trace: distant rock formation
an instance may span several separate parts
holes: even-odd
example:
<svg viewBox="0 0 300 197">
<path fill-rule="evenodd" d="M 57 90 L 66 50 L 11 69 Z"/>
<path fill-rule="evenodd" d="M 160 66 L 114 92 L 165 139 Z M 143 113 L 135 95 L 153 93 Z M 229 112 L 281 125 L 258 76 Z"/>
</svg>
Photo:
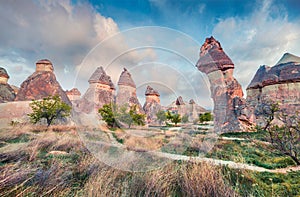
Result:
<svg viewBox="0 0 300 197">
<path fill-rule="evenodd" d="M 262 106 L 269 101 L 278 102 L 280 105 L 281 109 L 285 109 L 286 112 L 295 113 L 295 111 L 300 111 L 300 57 L 287 53 L 278 61 L 278 63 L 272 67 L 264 66 L 260 66 L 247 88 L 247 101 L 253 109 L 258 109 Z M 263 125 L 264 124 L 258 114 L 258 111 L 252 110 L 252 115 L 255 116 L 256 120 L 259 125 Z"/>
<path fill-rule="evenodd" d="M 20 88 L 16 97 L 16 101 L 29 101 L 34 99 L 36 100 L 44 98 L 48 96 L 57 95 L 61 97 L 62 101 L 70 105 L 71 105 L 71 102 L 57 80 L 55 75 L 53 72 L 54 69 L 52 64 L 49 60 L 45 59 L 41 60 L 36 63 L 36 71 L 31 75 L 22 83 Z"/>
<path fill-rule="evenodd" d="M 81 111 L 88 114 L 89 113 L 93 112 L 97 113 L 99 109 L 100 108 L 105 104 L 109 104 L 114 102 L 114 94 L 115 88 L 110 76 L 108 76 L 102 67 L 98 67 L 94 73 L 93 73 L 88 81 L 89 83 L 89 87 L 79 102 L 79 106 L 80 110 Z"/>
<path fill-rule="evenodd" d="M 81 96 L 81 95 L 80 91 L 76 88 L 72 88 L 74 89 L 68 90 L 65 91 L 68 97 L 71 102 L 74 101 L 79 100 Z"/>
<path fill-rule="evenodd" d="M 131 75 L 125 67 L 121 74 L 118 83 L 118 90 L 116 98 L 116 103 L 118 106 L 122 106 L 126 104 L 130 105 L 128 106 L 132 106 L 136 105 L 137 107 L 138 112 L 143 113 L 144 113 L 143 109 L 139 101 L 138 100 L 136 93 L 136 86 L 131 76 Z"/>
<path fill-rule="evenodd" d="M 147 88 L 145 92 L 146 100 L 144 104 L 143 109 L 145 112 L 148 124 L 149 123 L 157 123 L 156 113 L 162 109 L 160 102 L 160 94 L 150 86 L 147 86 Z"/>
<path fill-rule="evenodd" d="M 9 78 L 9 76 L 7 72 L 4 68 L 0 67 L 0 103 L 8 102 L 13 101 L 14 101 L 15 97 L 16 97 L 14 89 L 7 83 Z"/>
<path fill-rule="evenodd" d="M 222 48 L 220 43 L 212 37 L 206 39 L 200 50 L 200 57 L 196 65 L 199 70 L 207 75 L 209 79 L 211 87 L 211 96 L 214 102 L 214 126 L 215 132 L 232 132 L 245 131 L 251 124 L 251 123 L 248 117 L 248 112 L 246 109 L 246 102 L 243 98 L 243 92 L 241 86 L 238 82 L 233 76 L 234 65 L 230 58 L 226 55 Z"/>
<path fill-rule="evenodd" d="M 177 99 L 168 106 L 165 108 L 168 110 L 174 112 L 172 113 L 177 113 L 181 115 L 181 117 L 185 115 L 187 115 L 190 122 L 192 122 L 199 119 L 199 114 L 201 114 L 206 112 L 209 111 L 200 106 L 192 99 L 191 98 L 189 102 L 185 102 L 181 96 L 180 95 Z"/>
</svg>

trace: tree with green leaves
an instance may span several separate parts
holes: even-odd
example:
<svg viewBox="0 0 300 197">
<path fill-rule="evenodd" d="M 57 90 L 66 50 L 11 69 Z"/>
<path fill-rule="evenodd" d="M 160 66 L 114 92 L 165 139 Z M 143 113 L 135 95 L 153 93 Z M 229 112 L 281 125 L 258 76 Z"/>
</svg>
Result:
<svg viewBox="0 0 300 197">
<path fill-rule="evenodd" d="M 118 126 L 116 116 L 117 111 L 116 110 L 116 105 L 111 103 L 112 104 L 108 104 L 102 105 L 104 106 L 97 111 L 100 113 L 100 114 L 102 118 L 107 124 L 109 127 L 116 128 Z"/>
<path fill-rule="evenodd" d="M 201 123 L 208 121 L 212 121 L 213 119 L 213 117 L 211 113 L 209 112 L 205 112 L 204 114 L 200 114 L 199 117 L 200 124 Z"/>
<path fill-rule="evenodd" d="M 175 124 L 176 127 L 178 123 L 181 122 L 181 118 L 180 114 L 174 114 L 173 116 L 172 114 L 171 122 Z"/>
<path fill-rule="evenodd" d="M 131 106 L 128 112 L 128 105 L 123 105 L 125 106 L 120 107 L 118 114 L 118 119 L 119 121 L 128 125 L 128 128 L 131 128 L 132 124 L 139 125 L 145 125 L 145 115 L 137 112 L 137 106 L 135 105 Z"/>
<path fill-rule="evenodd" d="M 165 121 L 167 120 L 166 113 L 164 110 L 159 110 L 156 114 L 157 120 L 158 120 L 160 125 Z"/>
<path fill-rule="evenodd" d="M 58 119 L 62 119 L 66 117 L 70 116 L 71 106 L 70 106 L 62 101 L 60 97 L 57 95 L 53 96 L 49 96 L 40 100 L 33 100 L 30 104 L 30 106 L 33 112 L 29 114 L 28 115 L 30 119 L 31 122 L 35 124 L 42 120 L 42 119 L 46 119 L 47 124 L 47 128 L 48 127 L 52 124 L 54 120 Z"/>
</svg>

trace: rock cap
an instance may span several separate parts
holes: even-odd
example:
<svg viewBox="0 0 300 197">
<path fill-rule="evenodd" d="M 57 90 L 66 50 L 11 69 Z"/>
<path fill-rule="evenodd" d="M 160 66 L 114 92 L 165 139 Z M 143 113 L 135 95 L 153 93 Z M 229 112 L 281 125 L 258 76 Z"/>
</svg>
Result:
<svg viewBox="0 0 300 197">
<path fill-rule="evenodd" d="M 36 70 L 37 72 L 42 71 L 52 71 L 53 73 L 54 69 L 53 65 L 51 61 L 47 59 L 42 59 L 36 62 Z"/>
<path fill-rule="evenodd" d="M 145 93 L 146 96 L 151 95 L 153 95 L 160 96 L 160 95 L 157 90 L 155 90 L 150 86 L 148 85 L 146 90 Z"/>
<path fill-rule="evenodd" d="M 192 99 L 190 99 L 189 104 L 196 104 L 194 100 Z"/>
<path fill-rule="evenodd" d="M 107 75 L 102 66 L 101 66 L 97 68 L 88 81 L 90 84 L 93 83 L 99 83 L 107 85 L 109 85 L 111 89 L 115 89 L 115 88 L 110 76 Z"/>
<path fill-rule="evenodd" d="M 131 75 L 126 68 L 123 68 L 123 70 L 120 76 L 118 83 L 118 85 L 131 86 L 131 87 L 136 88 L 136 86 L 131 76 Z"/>
<path fill-rule="evenodd" d="M 9 76 L 6 70 L 4 69 L 6 68 L 0 67 L 0 77 L 3 77 L 9 79 Z"/>
<path fill-rule="evenodd" d="M 175 101 L 176 105 L 185 105 L 185 104 L 182 97 L 180 96 L 176 99 L 176 103 Z"/>
<path fill-rule="evenodd" d="M 221 70 L 223 71 L 229 69 L 233 69 L 234 65 L 232 61 L 226 54 L 223 50 L 220 43 L 212 36 L 210 38 L 206 38 L 206 39 L 200 50 L 200 57 L 196 65 L 196 66 L 200 71 L 205 73 L 207 74 L 214 71 Z"/>
</svg>

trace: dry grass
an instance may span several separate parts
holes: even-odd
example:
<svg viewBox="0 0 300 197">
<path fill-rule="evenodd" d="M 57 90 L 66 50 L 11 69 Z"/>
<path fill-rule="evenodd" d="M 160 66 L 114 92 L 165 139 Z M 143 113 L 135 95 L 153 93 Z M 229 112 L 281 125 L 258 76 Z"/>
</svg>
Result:
<svg viewBox="0 0 300 197">
<path fill-rule="evenodd" d="M 126 172 L 107 167 L 102 168 L 95 176 L 91 177 L 85 186 L 84 191 L 88 196 L 164 196 L 230 196 L 234 196 L 236 195 L 230 186 L 226 185 L 223 179 L 221 169 L 212 166 L 206 163 L 192 163 L 190 162 L 181 164 L 173 163 L 168 165 L 161 169 L 149 172 L 139 173 L 134 173 Z"/>
<path fill-rule="evenodd" d="M 144 137 L 128 136 L 125 138 L 124 146 L 125 145 L 127 146 L 129 150 L 134 150 L 138 151 L 139 150 L 143 150 L 148 151 L 157 150 L 161 148 L 163 144 L 163 136 L 148 137 L 146 138 Z"/>
</svg>

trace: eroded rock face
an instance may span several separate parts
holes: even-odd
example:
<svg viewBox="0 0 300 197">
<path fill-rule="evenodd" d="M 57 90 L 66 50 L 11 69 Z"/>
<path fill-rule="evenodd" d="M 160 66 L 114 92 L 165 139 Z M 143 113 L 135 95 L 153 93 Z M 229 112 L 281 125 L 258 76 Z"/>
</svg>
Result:
<svg viewBox="0 0 300 197">
<path fill-rule="evenodd" d="M 147 121 L 149 123 L 158 123 L 156 117 L 156 113 L 162 109 L 161 105 L 160 104 L 160 94 L 155 90 L 152 87 L 148 86 L 145 92 L 146 100 L 144 104 L 143 109 L 146 115 Z"/>
<path fill-rule="evenodd" d="M 80 91 L 76 88 L 72 88 L 74 89 L 68 90 L 65 91 L 67 95 L 71 102 L 72 101 L 79 100 L 81 95 Z"/>
<path fill-rule="evenodd" d="M 118 92 L 116 98 L 116 104 L 119 106 L 123 106 L 126 104 L 130 105 L 128 106 L 132 106 L 136 105 L 137 107 L 138 112 L 143 113 L 144 113 L 144 111 L 139 101 L 138 100 L 136 93 L 136 86 L 131 76 L 131 75 L 125 67 L 121 74 L 118 83 Z"/>
<path fill-rule="evenodd" d="M 200 71 L 205 73 L 208 77 L 210 82 L 211 96 L 214 102 L 214 126 L 215 132 L 234 132 L 245 131 L 251 126 L 251 122 L 248 116 L 247 111 L 246 102 L 243 96 L 243 92 L 241 86 L 238 82 L 233 76 L 234 65 L 230 58 L 226 55 L 221 46 L 221 44 L 212 37 L 206 39 L 200 50 L 200 57 L 196 65 Z"/>
<path fill-rule="evenodd" d="M 41 60 L 36 63 L 36 71 L 30 76 L 22 83 L 15 100 L 18 101 L 28 101 L 42 99 L 49 96 L 58 95 L 61 97 L 62 101 L 70 105 L 71 105 L 71 102 L 57 80 L 55 75 L 53 72 L 53 68 L 52 63 L 48 60 Z"/>
<path fill-rule="evenodd" d="M 14 101 L 16 94 L 15 96 L 15 91 L 13 89 L 7 82 L 9 78 L 9 76 L 7 72 L 4 68 L 0 67 L 0 103 L 8 102 L 13 101 Z"/>
<path fill-rule="evenodd" d="M 259 68 L 254 77 L 250 83 L 247 88 L 247 103 L 254 109 L 258 109 L 256 110 L 252 110 L 252 116 L 254 116 L 256 121 L 259 125 L 263 126 L 263 122 L 257 110 L 264 105 L 265 104 L 271 102 L 280 103 L 280 108 L 290 113 L 295 113 L 295 111 L 300 111 L 300 58 L 294 55 L 286 53 L 283 56 L 276 65 L 272 67 L 262 66 Z"/>
<path fill-rule="evenodd" d="M 98 67 L 94 73 L 92 75 L 89 80 L 89 87 L 85 94 L 83 96 L 81 100 L 77 102 L 77 106 L 80 110 L 80 111 L 88 114 L 91 113 L 98 113 L 99 108 L 103 107 L 104 104 L 109 104 L 114 102 L 114 93 L 115 89 L 112 81 L 110 77 L 106 73 L 102 67 Z"/>
</svg>

